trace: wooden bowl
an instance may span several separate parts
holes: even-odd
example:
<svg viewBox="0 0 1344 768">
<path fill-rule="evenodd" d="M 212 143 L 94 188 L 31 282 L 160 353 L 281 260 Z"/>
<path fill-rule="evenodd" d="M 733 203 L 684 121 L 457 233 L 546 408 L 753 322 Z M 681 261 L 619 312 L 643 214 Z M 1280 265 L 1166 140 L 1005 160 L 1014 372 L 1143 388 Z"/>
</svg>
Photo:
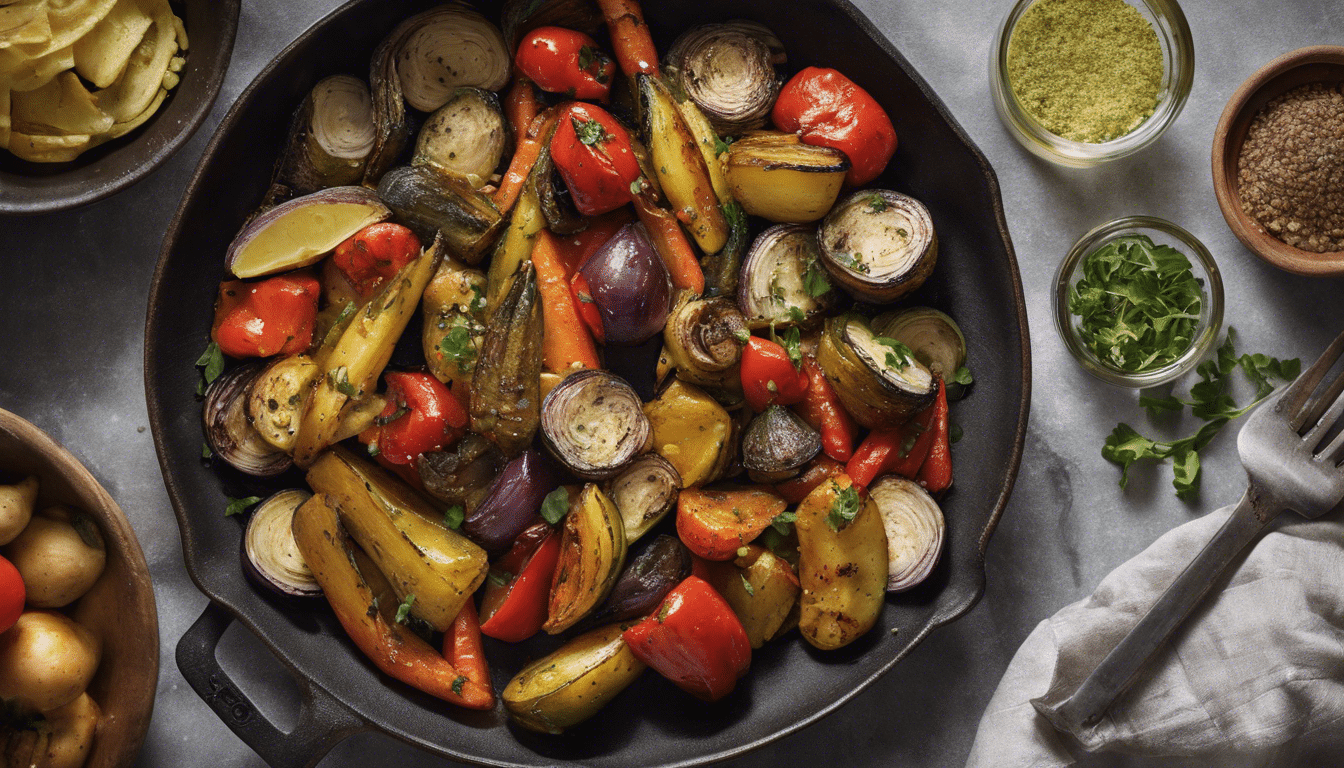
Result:
<svg viewBox="0 0 1344 768">
<path fill-rule="evenodd" d="M 84 511 L 98 520 L 107 548 L 107 562 L 102 576 L 78 603 L 81 623 L 102 639 L 102 659 L 88 692 L 101 708 L 101 717 L 86 768 L 120 768 L 131 765 L 142 744 L 151 718 L 158 678 L 159 648 L 157 613 L 148 568 L 137 539 L 123 512 L 102 486 L 74 456 L 44 432 L 22 418 L 0 408 L 0 471 L 39 477 L 38 509 L 57 502 Z"/>
<path fill-rule="evenodd" d="M 1238 193 L 1238 162 L 1243 142 L 1253 119 L 1268 102 L 1300 86 L 1314 82 L 1344 83 L 1344 46 L 1320 45 L 1297 49 L 1272 60 L 1247 79 L 1230 98 L 1217 127 L 1212 148 L 1212 167 L 1215 193 L 1222 213 L 1233 233 L 1251 251 L 1269 263 L 1293 273 L 1312 276 L 1344 276 L 1344 251 L 1317 253 L 1293 247 L 1272 236 L 1242 208 Z"/>
</svg>

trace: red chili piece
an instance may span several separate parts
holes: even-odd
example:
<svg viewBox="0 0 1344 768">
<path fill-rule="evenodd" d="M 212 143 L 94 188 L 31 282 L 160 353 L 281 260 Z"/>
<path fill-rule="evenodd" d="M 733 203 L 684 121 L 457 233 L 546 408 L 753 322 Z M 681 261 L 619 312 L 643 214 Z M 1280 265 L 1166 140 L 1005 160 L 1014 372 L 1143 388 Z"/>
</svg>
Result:
<svg viewBox="0 0 1344 768">
<path fill-rule="evenodd" d="M 845 409 L 815 358 L 807 356 L 804 360 L 804 369 L 808 375 L 809 385 L 804 397 L 796 409 L 799 416 L 820 433 L 824 453 L 837 461 L 848 461 L 851 456 L 859 428 Z"/>
<path fill-rule="evenodd" d="M 392 277 L 406 264 L 415 258 L 421 250 L 421 243 L 414 233 L 406 227 L 390 222 L 370 224 L 335 248 L 333 256 L 334 263 L 360 295 L 367 296 L 376 290 L 384 279 Z"/>
<path fill-rule="evenodd" d="M 623 637 L 635 656 L 684 690 L 704 700 L 715 701 L 729 694 L 750 666 L 751 650 L 745 630 L 725 599 L 702 578 L 690 576 L 669 592 L 657 611 L 624 632 Z"/>
<path fill-rule="evenodd" d="M 933 436 L 928 454 L 916 477 L 917 481 L 931 493 L 940 493 L 952 485 L 952 466 L 950 452 L 950 437 L 949 410 L 945 386 L 940 378 L 939 391 L 933 407 L 934 412 L 932 430 Z"/>
<path fill-rule="evenodd" d="M 572 103 L 560 113 L 550 148 L 552 159 L 570 191 L 577 210 L 585 216 L 596 216 L 613 210 L 631 201 L 631 184 L 641 177 L 641 171 L 632 149 L 629 134 L 616 118 L 602 108 L 590 104 Z"/>
<path fill-rule="evenodd" d="M 939 399 L 935 398 L 935 402 L 918 413 L 907 423 L 894 429 L 872 431 L 855 452 L 846 466 L 846 473 L 856 486 L 866 487 L 882 474 L 896 473 L 908 478 L 914 479 L 928 456 L 936 435 L 934 428 Z M 940 394 L 945 402 L 942 380 L 938 379 Z"/>
<path fill-rule="evenodd" d="M 519 642 L 533 636 L 541 629 L 547 618 L 550 584 L 559 559 L 561 537 L 556 529 L 544 522 L 539 522 L 523 531 L 515 541 L 511 549 L 492 565 L 481 604 L 482 634 L 507 642 Z"/>
<path fill-rule="evenodd" d="M 296 354 L 307 349 L 311 343 L 321 285 L 311 274 L 298 273 L 278 276 L 258 282 L 228 281 L 221 283 L 211 335 L 225 354 L 235 358 L 266 357 L 277 354 Z"/>
<path fill-rule="evenodd" d="M 896 149 L 897 137 L 890 118 L 873 97 L 835 69 L 807 67 L 795 75 L 781 90 L 772 113 L 773 121 L 781 130 L 798 133 L 804 143 L 835 148 L 844 152 L 852 162 L 846 178 L 851 186 L 860 186 L 879 176 Z"/>
<path fill-rule="evenodd" d="M 387 404 L 374 423 L 378 430 L 377 443 L 381 457 L 394 464 L 411 464 L 419 454 L 439 449 L 457 440 L 464 432 L 468 422 L 466 411 L 445 385 L 428 373 L 418 372 L 391 372 L 384 375 L 387 386 Z"/>
<path fill-rule="evenodd" d="M 591 37 L 581 32 L 560 27 L 547 26 L 535 29 L 520 41 L 515 58 L 517 69 L 546 91 L 565 94 L 572 98 L 606 101 L 609 95 L 614 67 L 613 62 Z"/>
<path fill-rule="evenodd" d="M 804 397 L 809 386 L 809 378 L 807 373 L 795 367 L 784 347 L 777 343 L 760 337 L 752 336 L 742 351 L 740 375 L 745 397 L 751 408 L 760 413 L 771 404 L 789 405 L 800 402 Z"/>
</svg>

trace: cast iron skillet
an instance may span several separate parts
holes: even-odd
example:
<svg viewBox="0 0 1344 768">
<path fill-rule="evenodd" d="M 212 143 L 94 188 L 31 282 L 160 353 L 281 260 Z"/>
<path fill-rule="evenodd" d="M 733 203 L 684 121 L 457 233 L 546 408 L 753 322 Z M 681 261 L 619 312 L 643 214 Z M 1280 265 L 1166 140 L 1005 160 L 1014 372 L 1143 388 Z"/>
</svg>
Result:
<svg viewBox="0 0 1344 768">
<path fill-rule="evenodd" d="M 178 664 L 187 679 L 235 732 L 273 766 L 314 765 L 335 742 L 356 731 L 375 728 L 448 757 L 480 765 L 535 766 L 576 759 L 589 766 L 696 765 L 737 755 L 813 723 L 889 670 L 931 630 L 967 612 L 984 591 L 984 548 L 1007 501 L 1021 456 L 1029 399 L 1029 348 L 1022 290 L 993 171 L 926 85 L 882 36 L 845 0 L 721 0 L 711 5 L 646 1 L 645 13 L 663 51 L 674 32 L 708 21 L 747 18 L 768 24 L 786 44 L 792 70 L 813 63 L 836 67 L 868 90 L 888 109 L 900 136 L 900 148 L 881 184 L 913 195 L 929 206 L 941 241 L 940 265 L 915 300 L 948 310 L 964 327 L 976 381 L 970 397 L 954 406 L 953 417 L 968 437 L 955 446 L 956 486 L 943 502 L 948 524 L 944 556 L 930 579 L 913 591 L 888 598 L 879 626 L 851 646 L 833 653 L 818 653 L 795 635 L 755 652 L 750 674 L 730 697 L 710 706 L 688 697 L 654 673 L 647 673 L 595 718 L 560 737 L 534 735 L 509 725 L 501 707 L 485 714 L 459 711 L 379 674 L 349 642 L 324 601 L 274 598 L 251 587 L 240 571 L 240 521 L 223 516 L 224 496 L 266 495 L 277 488 L 200 462 L 202 438 L 194 362 L 206 343 L 226 246 L 262 195 L 292 111 L 319 77 L 335 73 L 365 74 L 374 46 L 400 19 L 431 4 L 354 0 L 316 24 L 264 70 L 233 106 L 208 148 L 168 233 L 153 282 L 146 334 L 146 384 L 150 417 L 165 481 L 179 520 L 188 572 L 214 603 L 178 644 Z M 299 724 L 290 735 L 279 732 L 231 683 L 213 655 L 220 635 L 233 619 L 253 630 L 295 674 L 305 689 Z M 487 654 L 497 689 L 528 659 L 555 645 L 536 639 L 519 647 L 488 641 Z"/>
</svg>

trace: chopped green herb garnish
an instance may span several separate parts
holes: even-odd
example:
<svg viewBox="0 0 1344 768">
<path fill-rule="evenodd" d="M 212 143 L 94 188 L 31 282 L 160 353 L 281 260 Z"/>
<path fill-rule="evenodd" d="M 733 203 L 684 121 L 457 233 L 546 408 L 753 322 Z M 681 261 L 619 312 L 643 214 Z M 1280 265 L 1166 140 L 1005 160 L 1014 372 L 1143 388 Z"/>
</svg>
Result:
<svg viewBox="0 0 1344 768">
<path fill-rule="evenodd" d="M 885 211 L 889 206 L 886 201 L 880 193 L 874 193 L 866 200 L 871 213 L 879 213 Z"/>
<path fill-rule="evenodd" d="M 377 426 L 384 426 L 397 420 L 410 413 L 411 409 L 402 403 L 394 412 L 386 416 L 379 415 L 373 419 L 373 424 Z"/>
<path fill-rule="evenodd" d="M 755 589 L 744 573 L 739 573 L 743 586 L 749 596 L 754 596 Z"/>
<path fill-rule="evenodd" d="M 213 455 L 214 455 L 208 443 L 202 442 L 202 449 L 201 458 L 207 460 L 212 459 Z"/>
<path fill-rule="evenodd" d="M 776 531 L 780 534 L 787 536 L 797 519 L 795 512 L 786 510 L 773 518 L 770 525 Z"/>
<path fill-rule="evenodd" d="M 854 520 L 861 509 L 860 502 L 857 491 L 852 485 L 839 491 L 827 517 L 827 523 L 832 530 L 837 532 Z"/>
<path fill-rule="evenodd" d="M 596 120 L 582 120 L 572 116 L 571 121 L 577 137 L 585 145 L 594 146 L 608 141 L 613 137 L 605 129 L 601 123 Z"/>
<path fill-rule="evenodd" d="M 730 145 L 735 141 L 734 137 L 716 137 L 714 145 L 714 153 L 716 157 L 729 151 Z"/>
<path fill-rule="evenodd" d="M 445 512 L 444 519 L 444 523 L 448 528 L 456 530 L 460 528 L 465 518 L 465 512 L 463 506 L 459 504 L 450 506 Z"/>
<path fill-rule="evenodd" d="M 806 315 L 801 308 L 795 305 L 789 305 L 787 312 L 788 320 L 797 323 L 801 323 L 806 319 Z"/>
<path fill-rule="evenodd" d="M 348 370 L 345 366 L 341 366 L 336 369 L 328 372 L 328 376 L 333 387 L 340 393 L 352 398 L 357 398 L 360 394 L 360 390 L 353 385 L 349 380 L 348 375 Z"/>
<path fill-rule="evenodd" d="M 569 507 L 569 493 L 565 487 L 560 487 L 549 493 L 543 501 L 540 511 L 541 516 L 550 524 L 555 525 L 567 514 Z"/>
<path fill-rule="evenodd" d="M 580 48 L 578 59 L 578 68 L 585 71 L 596 59 L 596 53 L 591 46 L 585 45 Z"/>
<path fill-rule="evenodd" d="M 742 344 L 747 344 L 751 337 L 750 332 L 745 329 L 736 329 L 733 333 L 734 337 Z"/>
<path fill-rule="evenodd" d="M 416 598 L 415 594 L 412 593 L 407 595 L 405 599 L 398 607 L 395 617 L 396 624 L 406 624 L 409 618 L 410 612 Z"/>
<path fill-rule="evenodd" d="M 228 497 L 228 502 L 225 512 L 225 516 L 231 516 L 243 513 L 245 510 L 262 501 L 262 497 L 256 496 L 251 496 L 243 498 L 236 498 Z"/>
<path fill-rule="evenodd" d="M 631 182 L 630 187 L 630 191 L 632 195 L 639 195 L 646 189 L 649 187 L 649 182 L 641 175 Z"/>
<path fill-rule="evenodd" d="M 889 368 L 899 371 L 903 370 L 914 362 L 915 358 L 913 351 L 905 344 L 892 338 L 880 336 L 874 336 L 874 342 L 888 348 L 884 363 Z"/>
<path fill-rule="evenodd" d="M 1122 371 L 1139 372 L 1160 368 L 1179 358 L 1192 345 L 1202 309 L 1202 281 L 1193 275 L 1190 260 L 1182 253 L 1167 245 L 1156 245 L 1144 235 L 1130 235 L 1114 239 L 1087 255 L 1082 262 L 1083 277 L 1070 289 L 1069 312 L 1079 319 L 1075 327 L 1083 344 L 1104 363 Z"/>
<path fill-rule="evenodd" d="M 767 381 L 766 387 L 769 392 L 774 393 L 778 393 L 779 389 L 777 384 L 772 379 Z"/>
<path fill-rule="evenodd" d="M 867 274 L 870 270 L 869 266 L 862 262 L 862 255 L 859 251 L 852 254 L 842 252 L 838 252 L 835 257 L 844 266 L 852 271 L 864 274 Z"/>
<path fill-rule="evenodd" d="M 791 327 L 783 334 L 782 344 L 789 358 L 796 370 L 802 370 L 801 331 L 796 327 Z"/>
<path fill-rule="evenodd" d="M 197 395 L 204 394 L 205 388 L 221 375 L 224 367 L 224 356 L 218 344 L 212 340 L 195 363 L 195 366 L 201 369 L 202 381 L 198 382 Z"/>
<path fill-rule="evenodd" d="M 825 270 L 816 259 L 811 259 L 808 264 L 803 275 L 803 285 L 808 294 L 814 298 L 822 296 L 833 289 Z"/>
<path fill-rule="evenodd" d="M 469 302 L 467 309 L 471 312 L 476 312 L 483 311 L 487 306 L 487 300 L 480 285 L 473 284 L 469 286 L 473 294 Z"/>
<path fill-rule="evenodd" d="M 464 316 L 457 316 L 452 319 L 453 325 L 440 341 L 439 348 L 445 358 L 455 363 L 461 373 L 470 373 L 474 368 L 478 352 L 475 345 L 471 319 Z"/>
<path fill-rule="evenodd" d="M 971 385 L 974 380 L 970 370 L 965 365 L 956 370 L 952 377 L 952 382 L 966 386 Z"/>
<path fill-rule="evenodd" d="M 373 442 L 367 445 L 367 452 L 370 457 L 375 457 L 381 454 L 381 450 L 377 442 Z"/>
<path fill-rule="evenodd" d="M 451 689 L 455 695 L 461 695 L 465 683 L 468 682 L 468 678 L 460 675 L 454 679 L 451 685 Z"/>
<path fill-rule="evenodd" d="M 657 620 L 660 624 L 664 622 L 671 608 L 671 602 L 665 601 L 662 605 L 660 610 L 657 616 Z"/>
<path fill-rule="evenodd" d="M 949 442 L 954 444 L 960 441 L 964 435 L 963 428 L 958 424 L 951 424 L 949 430 Z"/>
</svg>

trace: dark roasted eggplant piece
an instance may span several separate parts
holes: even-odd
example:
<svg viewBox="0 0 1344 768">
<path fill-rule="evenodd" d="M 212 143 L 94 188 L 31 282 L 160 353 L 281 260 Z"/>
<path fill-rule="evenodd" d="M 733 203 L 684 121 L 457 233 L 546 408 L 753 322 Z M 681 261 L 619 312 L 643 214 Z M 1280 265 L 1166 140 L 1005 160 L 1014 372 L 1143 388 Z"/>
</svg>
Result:
<svg viewBox="0 0 1344 768">
<path fill-rule="evenodd" d="M 203 410 L 205 440 L 215 456 L 245 474 L 260 477 L 279 475 L 292 465 L 291 457 L 284 451 L 272 445 L 252 426 L 247 413 L 248 396 L 254 384 L 268 367 L 264 361 L 257 361 L 231 370 L 217 378 L 206 391 Z"/>
<path fill-rule="evenodd" d="M 918 288 L 932 273 L 937 260 L 938 243 L 932 220 L 926 207 L 914 198 L 887 190 L 862 190 L 853 193 L 834 207 L 819 226 L 817 235 L 825 267 L 842 287 L 857 299 L 877 303 L 889 303 Z"/>
<path fill-rule="evenodd" d="M 576 208 L 571 195 L 562 177 L 555 168 L 548 145 L 542 147 L 526 182 L 529 193 L 535 195 L 548 230 L 556 234 L 572 234 L 587 229 L 588 221 Z"/>
<path fill-rule="evenodd" d="M 386 173 L 378 185 L 377 194 L 392 210 L 398 221 L 412 230 L 424 241 L 430 241 L 440 232 L 451 252 L 470 265 L 479 263 L 504 226 L 504 220 L 490 198 L 477 191 L 465 178 L 442 172 L 427 165 L 400 167 Z"/>
<path fill-rule="evenodd" d="M 705 295 L 709 297 L 720 296 L 731 298 L 737 296 L 741 264 L 750 244 L 750 234 L 745 212 L 737 202 L 731 200 L 722 204 L 722 209 L 729 228 L 727 241 L 719 252 L 705 256 L 701 261 L 706 281 Z"/>
<path fill-rule="evenodd" d="M 502 13 L 502 29 L 509 51 L 515 51 L 521 38 L 534 29 L 544 26 L 556 26 L 579 31 L 594 37 L 600 34 L 605 27 L 601 11 L 592 0 L 506 0 Z"/>
<path fill-rule="evenodd" d="M 448 101 L 431 115 L 420 129 L 412 162 L 416 165 L 429 165 L 441 171 L 465 177 L 475 189 L 482 187 L 499 164 L 509 139 L 509 128 L 496 95 L 480 88 L 463 87 L 456 90 Z"/>
<path fill-rule="evenodd" d="M 740 377 L 737 367 L 740 361 L 743 341 L 748 333 L 746 320 L 733 301 L 724 298 L 698 299 L 683 297 L 669 316 L 664 331 L 664 350 L 670 364 L 677 369 L 679 378 L 706 387 L 740 390 Z"/>
<path fill-rule="evenodd" d="M 817 351 L 817 360 L 847 410 L 859 424 L 872 429 L 888 429 L 899 425 L 932 402 L 937 392 L 936 380 L 926 367 L 916 359 L 906 346 L 893 339 L 876 335 L 861 316 L 848 314 L 827 320 Z"/>
<path fill-rule="evenodd" d="M 761 128 L 766 122 L 782 84 L 775 67 L 788 61 L 782 43 L 768 28 L 755 22 L 737 20 L 728 22 L 698 26 L 683 32 L 674 42 L 667 54 L 667 68 L 682 92 L 704 113 L 718 133 L 730 136 Z"/>
<path fill-rule="evenodd" d="M 661 534 L 648 543 L 638 554 L 629 559 L 606 601 L 583 621 L 582 626 L 589 627 L 644 616 L 654 611 L 669 591 L 691 574 L 693 562 L 690 550 L 675 536 Z"/>
<path fill-rule="evenodd" d="M 417 457 L 416 468 L 427 493 L 448 505 L 461 505 L 467 514 L 471 514 L 489 492 L 496 477 L 505 463 L 504 457 L 493 443 L 478 434 L 468 433 L 449 450 L 424 453 Z"/>
<path fill-rule="evenodd" d="M 582 370 L 566 376 L 548 394 L 542 407 L 541 428 L 543 443 L 553 456 L 577 475 L 586 479 L 603 479 L 616 473 L 636 455 L 648 449 L 651 438 L 651 430 L 639 397 L 632 387 L 622 379 L 603 370 Z"/>
<path fill-rule="evenodd" d="M 749 214 L 760 216 L 774 222 L 799 223 L 815 221 L 824 217 L 834 204 L 851 164 L 843 152 L 833 148 L 803 144 L 796 134 L 776 132 L 755 132 L 745 136 L 730 146 L 727 155 L 727 175 L 733 196 Z"/>
<path fill-rule="evenodd" d="M 632 222 L 621 229 L 589 258 L 579 269 L 578 273 L 587 284 L 588 291 L 579 295 L 579 301 L 592 300 L 602 320 L 605 344 L 637 345 L 651 338 L 664 327 L 671 304 L 672 284 L 666 266 L 653 245 L 642 223 Z"/>
<path fill-rule="evenodd" d="M 281 155 L 272 184 L 263 203 L 265 207 L 330 187 L 357 184 L 362 180 L 366 162 L 374 146 L 375 132 L 372 102 L 369 88 L 362 80 L 346 75 L 335 75 L 323 79 L 310 91 L 291 123 L 288 141 Z"/>
<path fill-rule="evenodd" d="M 604 490 L 616 505 L 623 519 L 627 542 L 632 543 L 640 538 L 675 508 L 682 481 L 677 469 L 666 459 L 655 453 L 647 453 L 637 457 L 606 483 Z"/>
<path fill-rule="evenodd" d="M 783 224 L 768 228 L 757 237 L 742 266 L 737 296 L 738 305 L 751 328 L 784 327 L 795 325 L 808 325 L 833 308 L 839 297 L 822 262 L 814 227 L 807 225 Z"/>
<path fill-rule="evenodd" d="M 372 100 L 373 123 L 375 132 L 374 144 L 364 167 L 363 185 L 372 188 L 376 187 L 384 174 L 396 164 L 409 143 L 413 132 L 411 120 L 408 115 L 397 68 L 397 57 L 404 39 L 410 33 L 413 17 L 401 23 L 379 44 L 370 62 L 369 82 Z"/>
<path fill-rule="evenodd" d="M 540 519 L 538 512 L 547 494 L 554 490 L 560 483 L 560 475 L 551 460 L 534 449 L 528 449 L 509 462 L 497 476 L 484 498 L 465 518 L 462 529 L 467 536 L 489 552 L 496 553 L 507 549 L 521 532 Z"/>
<path fill-rule="evenodd" d="M 911 349 L 917 359 L 935 375 L 944 379 L 949 398 L 957 399 L 965 393 L 963 385 L 953 380 L 958 370 L 966 364 L 967 353 L 965 338 L 956 322 L 943 312 L 929 307 L 912 307 L 892 313 L 878 316 L 873 322 L 874 329 L 881 334 L 901 342 Z"/>
<path fill-rule="evenodd" d="M 397 50 L 397 71 L 406 101 L 413 107 L 424 112 L 433 112 L 447 102 L 459 87 L 473 87 L 495 92 L 508 84 L 512 61 L 500 31 L 492 22 L 463 3 L 445 3 L 408 19 L 398 26 L 409 30 Z"/>
<path fill-rule="evenodd" d="M 530 444 L 539 424 L 540 410 L 539 378 L 542 366 L 542 344 L 543 330 L 542 311 L 537 292 L 536 274 L 530 261 L 523 265 L 508 294 L 492 316 L 481 346 L 481 353 L 473 377 L 469 411 L 472 430 L 494 441 L 507 457 L 515 456 Z"/>
<path fill-rule="evenodd" d="M 255 507 L 249 520 L 243 536 L 242 559 L 244 572 L 256 583 L 281 595 L 305 597 L 321 594 L 321 588 L 303 559 L 293 535 L 292 524 L 295 511 L 313 495 L 309 491 L 298 489 L 288 489 L 274 494 Z"/>
<path fill-rule="evenodd" d="M 754 418 L 743 433 L 741 447 L 741 462 L 756 482 L 771 483 L 788 479 L 794 476 L 821 451 L 821 434 L 784 406 L 772 405 Z"/>
</svg>

